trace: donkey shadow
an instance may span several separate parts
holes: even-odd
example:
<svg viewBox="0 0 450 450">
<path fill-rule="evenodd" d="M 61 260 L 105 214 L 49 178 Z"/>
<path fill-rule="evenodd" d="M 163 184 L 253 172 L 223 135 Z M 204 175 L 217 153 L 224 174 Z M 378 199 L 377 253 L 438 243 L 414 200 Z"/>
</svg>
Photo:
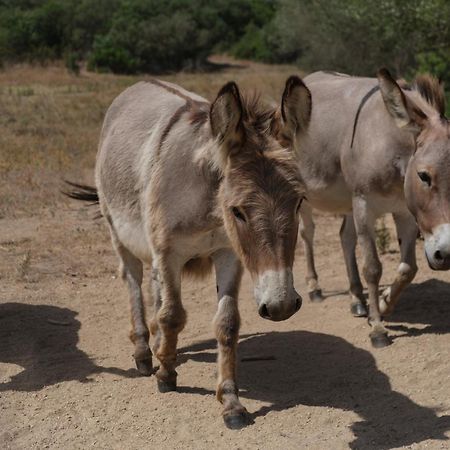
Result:
<svg viewBox="0 0 450 450">
<path fill-rule="evenodd" d="M 450 333 L 450 283 L 445 282 L 437 279 L 430 279 L 422 283 L 410 285 L 402 294 L 392 316 L 386 318 L 389 329 L 399 331 L 404 333 L 392 337 L 396 339 L 407 336 L 419 336 L 425 334 L 445 334 Z M 427 326 L 419 328 L 419 327 L 405 325 L 405 322 L 413 324 L 422 324 Z M 402 322 L 402 324 L 394 325 L 391 324 Z"/>
<path fill-rule="evenodd" d="M 76 318 L 77 313 L 67 308 L 45 305 L 31 305 L 19 303 L 5 303 L 0 305 L 0 363 L 6 363 L 18 365 L 24 367 L 21 372 L 11 377 L 9 382 L 0 383 L 0 392 L 9 390 L 22 391 L 35 391 L 51 385 L 66 381 L 77 380 L 81 382 L 88 382 L 91 375 L 101 373 L 110 373 L 126 377 L 138 376 L 136 369 L 125 371 L 117 368 L 97 366 L 83 351 L 77 348 L 80 323 Z"/>
<path fill-rule="evenodd" d="M 430 279 L 424 282 L 412 284 L 405 289 L 402 293 L 398 302 L 392 315 L 384 318 L 388 329 L 402 333 L 390 337 L 395 340 L 399 338 L 411 336 L 419 336 L 425 334 L 445 334 L 450 333 L 450 283 L 436 279 Z M 324 298 L 327 299 L 343 295 L 348 296 L 348 291 L 335 290 L 337 291 L 323 291 Z M 414 324 L 422 324 L 427 325 L 424 327 L 407 326 L 404 322 Z M 383 289 L 389 285 L 379 286 Z"/>
<path fill-rule="evenodd" d="M 329 407 L 357 413 L 363 419 L 350 425 L 355 438 L 349 445 L 351 449 L 375 449 L 380 450 L 409 445 L 429 439 L 448 440 L 444 433 L 450 429 L 450 416 L 439 417 L 433 409 L 418 405 L 404 395 L 392 389 L 387 376 L 377 368 L 375 360 L 369 352 L 355 347 L 343 339 L 326 334 L 303 331 L 291 331 L 243 336 L 239 346 L 241 360 L 239 372 L 240 396 L 271 404 L 263 407 L 251 414 L 253 418 L 263 416 L 272 411 L 281 411 L 300 405 Z M 205 362 L 216 362 L 215 341 L 211 340 L 189 346 L 181 349 L 180 360 L 181 364 L 188 359 Z M 181 389 L 186 392 L 196 392 L 195 388 Z M 250 358 L 260 354 L 260 360 Z M 206 394 L 205 390 L 199 389 L 199 393 Z"/>
</svg>

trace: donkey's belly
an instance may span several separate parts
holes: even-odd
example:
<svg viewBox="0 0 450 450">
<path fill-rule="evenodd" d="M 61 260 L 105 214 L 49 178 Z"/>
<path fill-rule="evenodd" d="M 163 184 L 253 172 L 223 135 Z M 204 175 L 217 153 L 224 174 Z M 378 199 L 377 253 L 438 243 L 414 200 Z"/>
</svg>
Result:
<svg viewBox="0 0 450 450">
<path fill-rule="evenodd" d="M 151 249 L 144 230 L 142 222 L 130 220 L 130 218 L 124 219 L 119 215 L 115 216 L 112 213 L 112 220 L 114 229 L 121 244 L 125 247 L 135 256 L 143 261 L 151 263 L 152 258 Z"/>
<path fill-rule="evenodd" d="M 345 182 L 343 179 L 339 178 L 335 183 L 318 188 L 313 185 L 307 185 L 307 192 L 306 196 L 310 204 L 315 208 L 323 211 L 341 214 L 348 213 L 352 208 L 352 195 Z"/>
</svg>

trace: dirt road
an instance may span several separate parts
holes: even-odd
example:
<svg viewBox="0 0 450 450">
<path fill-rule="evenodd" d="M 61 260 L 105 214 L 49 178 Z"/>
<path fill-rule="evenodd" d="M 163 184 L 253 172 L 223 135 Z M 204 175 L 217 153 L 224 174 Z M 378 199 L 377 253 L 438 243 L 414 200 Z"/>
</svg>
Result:
<svg viewBox="0 0 450 450">
<path fill-rule="evenodd" d="M 254 424 L 241 431 L 228 431 L 222 423 L 220 405 L 214 398 L 216 357 L 211 321 L 215 311 L 215 286 L 212 278 L 202 283 L 185 282 L 183 289 L 189 324 L 181 335 L 178 374 L 179 389 L 177 393 L 158 394 L 154 377 L 140 378 L 134 368 L 131 344 L 128 340 L 129 320 L 126 289 L 116 275 L 117 264 L 103 221 L 92 221 L 93 211 L 68 202 L 30 218 L 0 219 L 0 449 L 65 448 L 139 449 L 144 448 L 179 449 L 333 449 L 450 448 L 450 273 L 436 273 L 427 268 L 423 255 L 422 242 L 418 242 L 419 272 L 414 284 L 407 290 L 388 326 L 395 342 L 388 348 L 375 350 L 370 347 L 367 321 L 350 317 L 346 277 L 338 239 L 339 220 L 331 216 L 319 215 L 317 230 L 317 262 L 322 285 L 327 298 L 323 304 L 310 304 L 305 291 L 303 250 L 297 250 L 296 284 L 304 299 L 303 308 L 287 322 L 273 323 L 259 318 L 252 296 L 251 281 L 245 276 L 240 301 L 242 318 L 239 377 L 242 400 L 254 419 Z M 383 256 L 384 284 L 392 280 L 399 255 L 393 242 L 390 253 Z M 244 361 L 252 355 L 261 360 Z"/>
</svg>

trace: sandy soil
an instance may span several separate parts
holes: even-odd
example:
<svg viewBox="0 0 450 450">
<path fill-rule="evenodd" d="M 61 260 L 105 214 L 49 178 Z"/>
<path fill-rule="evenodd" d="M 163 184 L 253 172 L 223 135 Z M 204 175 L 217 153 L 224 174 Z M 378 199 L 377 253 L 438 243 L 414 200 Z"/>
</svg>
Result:
<svg viewBox="0 0 450 450">
<path fill-rule="evenodd" d="M 298 249 L 295 273 L 297 286 L 304 298 L 302 310 L 286 322 L 272 323 L 259 318 L 252 296 L 251 281 L 245 276 L 241 296 L 242 327 L 241 332 L 239 378 L 242 400 L 254 419 L 254 424 L 240 431 L 228 431 L 222 423 L 220 405 L 214 398 L 216 353 L 211 323 L 215 310 L 215 290 L 212 278 L 201 283 L 185 282 L 184 298 L 189 320 L 180 340 L 178 393 L 158 394 L 154 377 L 138 377 L 132 357 L 133 345 L 128 341 L 129 321 L 126 288 L 116 276 L 117 263 L 103 222 L 91 220 L 95 211 L 66 202 L 38 216 L 0 220 L 0 449 L 69 448 L 137 449 L 144 448 L 183 449 L 223 448 L 232 449 L 334 449 L 449 448 L 450 426 L 450 273 L 432 272 L 426 265 L 421 241 L 418 245 L 420 270 L 414 284 L 407 290 L 388 326 L 395 342 L 388 348 L 375 350 L 370 347 L 368 322 L 350 317 L 346 277 L 338 239 L 339 220 L 328 215 L 318 216 L 317 239 L 317 263 L 327 301 L 321 304 L 310 304 L 305 291 L 303 251 Z M 384 284 L 392 280 L 399 255 L 393 243 L 391 252 L 383 256 Z M 249 356 L 261 357 L 256 361 L 244 361 Z"/>
</svg>

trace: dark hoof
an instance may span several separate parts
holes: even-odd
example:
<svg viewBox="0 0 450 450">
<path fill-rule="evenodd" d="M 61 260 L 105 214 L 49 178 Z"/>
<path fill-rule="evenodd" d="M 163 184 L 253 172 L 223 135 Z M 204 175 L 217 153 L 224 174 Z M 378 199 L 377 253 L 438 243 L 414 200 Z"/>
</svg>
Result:
<svg viewBox="0 0 450 450">
<path fill-rule="evenodd" d="M 151 376 L 154 372 L 153 366 L 152 365 L 152 361 L 151 357 L 148 359 L 144 359 L 138 360 L 136 359 L 135 361 L 137 369 L 142 376 Z"/>
<path fill-rule="evenodd" d="M 251 424 L 251 421 L 246 411 L 241 412 L 241 413 L 225 415 L 223 418 L 224 418 L 224 422 L 227 428 L 230 429 L 236 430 L 241 429 Z"/>
<path fill-rule="evenodd" d="M 157 382 L 158 389 L 160 393 L 164 393 L 176 391 L 176 382 L 166 382 L 158 379 Z"/>
<path fill-rule="evenodd" d="M 361 303 L 357 302 L 351 304 L 351 314 L 355 317 L 365 317 L 369 314 L 368 313 L 366 306 Z"/>
<path fill-rule="evenodd" d="M 323 301 L 324 299 L 323 295 L 322 294 L 322 290 L 320 289 L 319 289 L 309 292 L 309 297 L 312 302 L 319 303 Z"/>
<path fill-rule="evenodd" d="M 371 343 L 374 348 L 381 348 L 389 346 L 392 343 L 390 339 L 387 334 L 388 333 L 379 333 L 381 334 L 370 335 Z"/>
</svg>

